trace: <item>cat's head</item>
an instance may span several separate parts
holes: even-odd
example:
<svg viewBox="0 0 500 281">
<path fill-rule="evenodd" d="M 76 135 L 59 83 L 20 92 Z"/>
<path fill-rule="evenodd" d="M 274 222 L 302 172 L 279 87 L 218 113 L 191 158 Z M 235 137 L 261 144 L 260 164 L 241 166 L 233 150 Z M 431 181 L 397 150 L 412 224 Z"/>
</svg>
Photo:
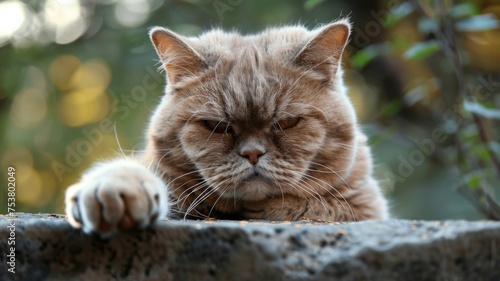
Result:
<svg viewBox="0 0 500 281">
<path fill-rule="evenodd" d="M 200 174 L 211 188 L 224 197 L 258 200 L 270 196 L 280 196 L 285 193 L 298 195 L 324 193 L 325 186 L 317 176 L 312 176 L 313 172 L 338 173 L 338 183 L 349 173 L 356 153 L 355 133 L 356 123 L 353 109 L 345 94 L 340 65 L 340 59 L 350 33 L 350 25 L 345 19 L 310 31 L 302 27 L 288 27 L 269 29 L 257 35 L 247 36 L 215 30 L 196 37 L 185 37 L 163 28 L 154 28 L 150 34 L 167 75 L 166 93 L 152 118 L 149 130 L 150 141 L 158 152 L 158 158 L 169 169 L 170 179 L 188 172 Z"/>
</svg>

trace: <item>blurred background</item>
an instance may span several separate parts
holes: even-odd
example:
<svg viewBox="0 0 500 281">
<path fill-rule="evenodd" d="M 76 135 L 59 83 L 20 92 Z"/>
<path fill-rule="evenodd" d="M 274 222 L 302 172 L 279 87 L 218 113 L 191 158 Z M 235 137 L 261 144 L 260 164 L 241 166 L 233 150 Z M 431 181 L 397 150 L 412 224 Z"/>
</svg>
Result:
<svg viewBox="0 0 500 281">
<path fill-rule="evenodd" d="M 363 129 L 369 135 L 376 164 L 375 171 L 391 204 L 394 217 L 410 219 L 500 219 L 498 197 L 500 166 L 499 120 L 500 116 L 500 1 L 490 0 L 463 1 L 327 0 L 292 1 L 236 0 L 9 0 L 0 2 L 0 156 L 1 165 L 0 213 L 6 213 L 8 166 L 16 168 L 16 212 L 64 212 L 63 196 L 65 188 L 78 180 L 80 174 L 96 161 L 119 155 L 119 145 L 127 152 L 142 148 L 145 142 L 143 135 L 148 117 L 162 95 L 164 79 L 157 70 L 157 57 L 147 35 L 150 26 L 167 26 L 180 34 L 197 35 L 213 27 L 238 30 L 244 33 L 255 33 L 268 26 L 301 23 L 309 29 L 348 15 L 354 24 L 351 40 L 344 57 L 345 77 Z"/>
</svg>

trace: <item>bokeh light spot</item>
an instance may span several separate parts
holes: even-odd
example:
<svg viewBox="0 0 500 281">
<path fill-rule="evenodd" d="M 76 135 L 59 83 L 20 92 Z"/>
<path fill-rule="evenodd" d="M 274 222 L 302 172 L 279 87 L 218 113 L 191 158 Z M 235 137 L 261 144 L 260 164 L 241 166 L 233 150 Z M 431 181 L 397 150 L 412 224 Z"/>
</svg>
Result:
<svg viewBox="0 0 500 281">
<path fill-rule="evenodd" d="M 53 82 L 60 90 L 64 91 L 69 89 L 69 81 L 71 77 L 77 69 L 81 66 L 82 62 L 77 57 L 69 55 L 64 55 L 59 57 L 53 61 L 50 67 L 50 75 Z"/>
<path fill-rule="evenodd" d="M 59 44 L 68 44 L 79 38 L 85 32 L 88 27 L 88 25 L 85 8 L 81 4 L 79 0 L 46 0 L 44 7 L 44 17 L 49 37 L 50 35 L 53 41 Z"/>
<path fill-rule="evenodd" d="M 2 158 L 2 167 L 4 171 L 8 168 L 6 167 L 12 166 L 16 167 L 18 164 L 22 164 L 31 166 L 34 164 L 32 155 L 30 151 L 25 147 L 15 146 L 6 149 Z"/>
<path fill-rule="evenodd" d="M 18 93 L 15 97 L 11 108 L 10 115 L 11 119 L 17 126 L 25 128 L 31 128 L 37 125 L 45 119 L 47 113 L 47 109 L 46 94 L 42 91 L 38 89 L 25 89 Z"/>
<path fill-rule="evenodd" d="M 62 97 L 59 103 L 59 115 L 64 124 L 73 127 L 81 126 L 99 121 L 106 116 L 109 110 L 109 100 L 103 89 L 99 88 L 85 88 L 87 89 L 77 90 L 72 92 Z"/>
<path fill-rule="evenodd" d="M 117 21 L 122 25 L 126 27 L 136 27 L 146 22 L 148 18 L 150 13 L 151 5 L 150 1 L 146 0 L 121 0 L 115 7 L 115 16 Z"/>
<path fill-rule="evenodd" d="M 27 8 L 25 4 L 19 1 L 6 1 L 0 4 L 0 46 L 7 44 L 9 40 L 23 25 L 26 18 Z"/>
<path fill-rule="evenodd" d="M 109 85 L 111 78 L 111 73 L 109 67 L 104 63 L 100 61 L 96 60 L 95 61 L 91 61 L 84 64 L 79 67 L 72 76 L 70 80 L 70 85 L 71 89 L 97 88 L 105 89 Z"/>
<path fill-rule="evenodd" d="M 32 166 L 21 163 L 15 167 L 16 169 L 16 199 L 20 202 L 27 204 L 40 206 L 40 203 L 46 203 L 44 202 L 40 202 L 40 198 L 41 198 L 43 194 L 42 183 L 40 176 L 36 170 Z"/>
</svg>

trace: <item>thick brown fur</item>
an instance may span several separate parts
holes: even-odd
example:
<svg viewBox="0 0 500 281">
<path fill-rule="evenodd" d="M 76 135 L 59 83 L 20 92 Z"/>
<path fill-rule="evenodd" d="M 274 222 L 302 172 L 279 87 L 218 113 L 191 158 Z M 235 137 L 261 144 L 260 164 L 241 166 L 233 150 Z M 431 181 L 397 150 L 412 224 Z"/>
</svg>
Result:
<svg viewBox="0 0 500 281">
<path fill-rule="evenodd" d="M 311 32 L 301 27 L 288 27 L 268 30 L 258 35 L 247 36 L 219 31 L 212 31 L 197 38 L 176 37 L 192 48 L 189 60 L 202 62 L 183 70 L 183 79 L 169 82 L 164 99 L 152 119 L 149 131 L 149 145 L 147 151 L 153 151 L 152 159 L 159 161 L 164 180 L 171 184 L 171 195 L 177 213 L 183 214 L 187 211 L 194 216 L 230 216 L 235 214 L 243 218 L 294 220 L 304 217 L 338 221 L 387 218 L 386 204 L 371 173 L 371 156 L 364 136 L 357 127 L 354 111 L 345 93 L 339 61 L 349 30 L 347 22 L 342 21 Z M 163 52 L 162 44 L 177 45 L 162 37 L 156 45 L 168 73 L 178 73 L 174 66 L 176 60 L 185 61 L 186 52 Z M 266 152 L 255 166 L 239 154 L 245 145 L 262 147 Z M 233 133 L 218 134 L 206 127 L 203 120 L 223 121 L 232 127 Z M 300 121 L 295 127 L 284 130 L 272 127 L 278 120 L 300 116 Z M 156 29 L 152 32 L 153 42 L 170 30 Z"/>
<path fill-rule="evenodd" d="M 208 217 L 242 219 L 295 220 L 305 218 L 334 221 L 350 221 L 388 218 L 387 204 L 372 173 L 372 160 L 366 138 L 359 128 L 342 79 L 341 56 L 350 32 L 350 24 L 345 19 L 310 31 L 300 26 L 269 29 L 259 34 L 250 36 L 214 30 L 197 37 L 185 37 L 163 28 L 153 28 L 151 37 L 167 75 L 166 93 L 151 119 L 147 133 L 148 143 L 145 154 L 139 162 L 163 180 L 168 191 L 169 203 L 158 203 L 158 209 L 170 207 L 172 216 L 198 218 Z M 69 191 L 67 197 L 68 212 L 75 226 L 85 225 L 84 213 L 92 217 L 85 204 L 78 203 L 86 177 Z M 102 209 L 107 203 L 97 199 Z M 103 214 L 101 220 L 107 221 Z"/>
</svg>

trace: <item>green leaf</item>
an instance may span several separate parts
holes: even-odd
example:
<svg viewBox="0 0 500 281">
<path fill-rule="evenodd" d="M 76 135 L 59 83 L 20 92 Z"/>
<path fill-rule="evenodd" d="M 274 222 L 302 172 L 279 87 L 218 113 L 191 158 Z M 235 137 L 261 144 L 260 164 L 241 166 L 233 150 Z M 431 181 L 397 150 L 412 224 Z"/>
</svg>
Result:
<svg viewBox="0 0 500 281">
<path fill-rule="evenodd" d="M 477 141 L 478 131 L 476 126 L 474 123 L 470 123 L 470 124 L 463 125 L 463 129 L 462 127 L 459 133 L 459 135 L 460 139 L 467 143 L 472 143 L 476 141 Z"/>
<path fill-rule="evenodd" d="M 418 23 L 418 26 L 421 33 L 426 34 L 430 34 L 435 32 L 439 30 L 439 26 L 437 22 L 433 19 L 429 18 L 421 18 Z"/>
<path fill-rule="evenodd" d="M 405 39 L 406 38 L 402 38 L 399 36 L 391 36 L 390 39 L 390 44 L 391 48 L 395 50 L 402 51 L 407 50 L 412 44 Z"/>
<path fill-rule="evenodd" d="M 354 54 L 351 60 L 352 65 L 356 68 L 358 69 L 362 69 L 363 68 L 378 55 L 378 54 L 371 49 L 366 48 L 366 49 L 361 50 Z"/>
<path fill-rule="evenodd" d="M 478 7 L 475 5 L 471 3 L 463 3 L 455 5 L 454 6 L 450 8 L 449 13 L 452 17 L 456 18 L 460 18 L 473 16 L 478 15 L 480 11 Z"/>
<path fill-rule="evenodd" d="M 404 101 L 407 106 L 412 106 L 423 99 L 424 98 L 427 91 L 429 91 L 429 87 L 427 84 L 423 84 L 412 89 L 406 93 L 405 94 L 403 98 Z"/>
<path fill-rule="evenodd" d="M 469 188 L 473 190 L 475 190 L 479 188 L 482 181 L 482 176 L 479 174 L 471 174 L 467 176 L 466 177 L 466 182 Z"/>
<path fill-rule="evenodd" d="M 494 109 L 488 108 L 484 106 L 481 104 L 471 101 L 464 101 L 464 108 L 466 111 L 471 112 L 486 118 L 491 119 L 500 119 L 500 109 Z"/>
<path fill-rule="evenodd" d="M 493 14 L 484 14 L 475 16 L 459 21 L 455 24 L 457 30 L 462 31 L 479 31 L 497 29 L 500 27 L 500 23 Z"/>
<path fill-rule="evenodd" d="M 323 2 L 325 1 L 323 0 L 307 0 L 304 5 L 304 8 L 307 10 L 311 10 L 315 8 L 317 6 Z"/>
<path fill-rule="evenodd" d="M 382 44 L 371 45 L 359 51 L 352 56 L 351 61 L 352 65 L 356 68 L 358 69 L 362 69 L 363 68 L 375 58 L 380 55 L 389 53 L 391 48 L 390 44 L 388 43 L 380 43 Z"/>
<path fill-rule="evenodd" d="M 474 154 L 484 161 L 486 162 L 490 162 L 491 160 L 490 154 L 489 153 L 486 147 L 482 145 L 477 145 L 473 147 L 473 150 Z"/>
<path fill-rule="evenodd" d="M 384 106 L 382 110 L 387 116 L 393 116 L 397 113 L 402 109 L 402 105 L 401 101 L 397 100 L 393 100 L 384 105 Z"/>
<path fill-rule="evenodd" d="M 429 41 L 418 43 L 415 44 L 406 51 L 404 55 L 407 58 L 415 61 L 419 61 L 428 57 L 436 53 L 440 48 L 439 43 L 435 40 L 429 40 Z"/>
<path fill-rule="evenodd" d="M 384 22 L 385 27 L 389 27 L 394 25 L 410 14 L 414 11 L 414 7 L 411 3 L 407 2 L 403 2 L 403 3 L 391 9 L 385 19 Z"/>
</svg>

